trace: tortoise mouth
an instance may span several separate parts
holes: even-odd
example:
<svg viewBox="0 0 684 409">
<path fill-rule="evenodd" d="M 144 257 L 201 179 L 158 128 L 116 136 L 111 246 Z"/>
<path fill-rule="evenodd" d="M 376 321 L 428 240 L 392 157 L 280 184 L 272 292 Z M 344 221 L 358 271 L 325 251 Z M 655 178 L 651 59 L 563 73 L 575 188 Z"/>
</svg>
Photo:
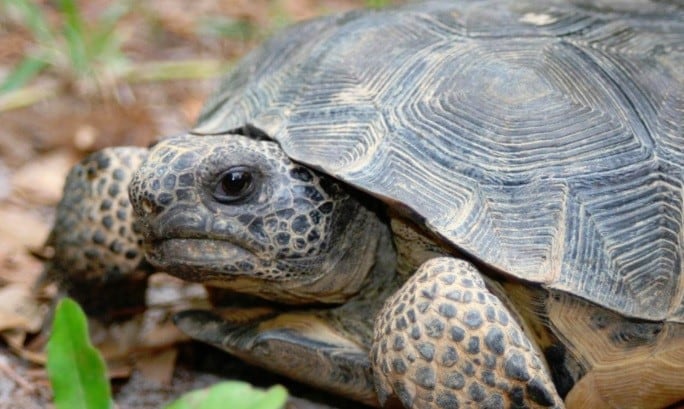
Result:
<svg viewBox="0 0 684 409">
<path fill-rule="evenodd" d="M 299 281 L 263 265 L 264 261 L 248 250 L 230 241 L 212 238 L 193 238 L 173 237 L 150 241 L 147 247 L 146 256 L 149 263 L 160 270 L 186 281 L 200 283 L 216 289 L 228 290 L 234 293 L 254 296 L 262 300 L 285 305 L 292 304 L 315 304 L 320 300 L 301 294 L 296 290 L 302 285 Z"/>
<path fill-rule="evenodd" d="M 146 257 L 151 264 L 171 274 L 176 275 L 185 280 L 199 282 L 206 281 L 208 277 L 199 276 L 198 273 L 214 273 L 221 276 L 223 280 L 229 280 L 231 275 L 249 275 L 248 271 L 240 271 L 249 269 L 249 265 L 253 265 L 257 258 L 254 254 L 239 245 L 226 240 L 205 237 L 199 238 L 171 237 L 172 238 L 156 239 L 151 241 L 146 247 Z M 243 269 L 238 268 L 239 264 L 243 264 Z"/>
</svg>

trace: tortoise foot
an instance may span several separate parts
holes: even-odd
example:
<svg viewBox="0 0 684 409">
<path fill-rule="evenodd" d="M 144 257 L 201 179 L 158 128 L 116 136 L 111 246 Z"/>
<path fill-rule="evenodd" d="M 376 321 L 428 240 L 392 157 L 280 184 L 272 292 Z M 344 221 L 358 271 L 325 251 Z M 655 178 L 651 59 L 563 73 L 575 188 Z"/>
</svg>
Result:
<svg viewBox="0 0 684 409">
<path fill-rule="evenodd" d="M 521 407 L 536 408 L 563 407 L 543 360 L 503 302 L 487 289 L 478 271 L 467 262 L 449 258 L 437 258 L 425 262 L 405 285 L 387 301 L 376 322 L 371 358 L 376 375 L 376 384 L 380 400 L 383 404 L 396 398 L 407 408 L 450 408 L 467 407 L 498 408 Z"/>
<path fill-rule="evenodd" d="M 299 381 L 373 406 L 377 406 L 367 349 L 358 344 L 330 325 L 314 313 L 298 312 L 278 314 L 263 308 L 232 308 L 223 310 L 222 316 L 210 311 L 195 310 L 185 311 L 176 315 L 175 322 L 180 329 L 193 338 L 218 347 L 248 362 Z"/>
</svg>

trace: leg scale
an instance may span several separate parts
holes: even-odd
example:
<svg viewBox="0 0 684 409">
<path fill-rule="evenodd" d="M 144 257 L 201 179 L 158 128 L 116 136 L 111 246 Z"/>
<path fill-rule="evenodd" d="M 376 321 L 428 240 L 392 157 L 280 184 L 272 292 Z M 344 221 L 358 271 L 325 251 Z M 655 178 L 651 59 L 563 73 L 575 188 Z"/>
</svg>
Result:
<svg viewBox="0 0 684 409">
<path fill-rule="evenodd" d="M 543 360 L 503 302 L 488 290 L 479 272 L 469 263 L 451 258 L 436 258 L 425 262 L 400 290 L 389 299 L 381 311 L 376 322 L 371 358 L 376 376 L 376 383 L 381 403 L 396 398 L 406 407 L 419 409 L 477 407 L 484 408 L 561 408 L 563 404 L 555 389 Z"/>
</svg>

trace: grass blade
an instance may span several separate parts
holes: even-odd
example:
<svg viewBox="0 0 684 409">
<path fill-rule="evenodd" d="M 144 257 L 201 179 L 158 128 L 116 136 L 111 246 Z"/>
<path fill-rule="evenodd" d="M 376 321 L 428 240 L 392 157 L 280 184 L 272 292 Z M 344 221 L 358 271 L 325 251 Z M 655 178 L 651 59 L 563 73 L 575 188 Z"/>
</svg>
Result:
<svg viewBox="0 0 684 409">
<path fill-rule="evenodd" d="M 122 78 L 131 83 L 185 79 L 200 79 L 216 77 L 226 72 L 231 65 L 222 60 L 182 60 L 180 61 L 161 61 L 142 63 L 136 65 L 129 68 L 126 72 L 122 74 Z"/>
<path fill-rule="evenodd" d="M 41 59 L 30 57 L 26 57 L 10 72 L 0 86 L 0 95 L 22 87 L 38 75 L 42 70 L 46 68 L 48 64 Z"/>
<path fill-rule="evenodd" d="M 120 39 L 116 31 L 116 26 L 120 19 L 130 12 L 132 7 L 129 1 L 122 1 L 120 0 L 107 7 L 98 19 L 96 24 L 92 29 L 86 39 L 88 52 L 93 58 L 109 54 L 117 54 L 124 55 L 120 51 Z"/>
</svg>

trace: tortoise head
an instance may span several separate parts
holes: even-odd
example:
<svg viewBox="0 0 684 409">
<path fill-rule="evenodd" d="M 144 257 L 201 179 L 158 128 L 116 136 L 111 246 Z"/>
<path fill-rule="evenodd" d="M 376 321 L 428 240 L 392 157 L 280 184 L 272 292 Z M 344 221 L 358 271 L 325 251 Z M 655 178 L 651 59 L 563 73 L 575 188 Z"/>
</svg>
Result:
<svg viewBox="0 0 684 409">
<path fill-rule="evenodd" d="M 156 268 L 184 279 L 255 295 L 274 301 L 293 303 L 323 302 L 330 303 L 343 302 L 359 290 L 374 261 L 382 224 L 376 215 L 346 186 L 332 178 L 292 162 L 275 142 L 228 134 L 213 136 L 187 136 L 169 139 L 155 145 L 129 185 L 129 194 L 137 219 L 142 224 L 146 257 Z"/>
</svg>

